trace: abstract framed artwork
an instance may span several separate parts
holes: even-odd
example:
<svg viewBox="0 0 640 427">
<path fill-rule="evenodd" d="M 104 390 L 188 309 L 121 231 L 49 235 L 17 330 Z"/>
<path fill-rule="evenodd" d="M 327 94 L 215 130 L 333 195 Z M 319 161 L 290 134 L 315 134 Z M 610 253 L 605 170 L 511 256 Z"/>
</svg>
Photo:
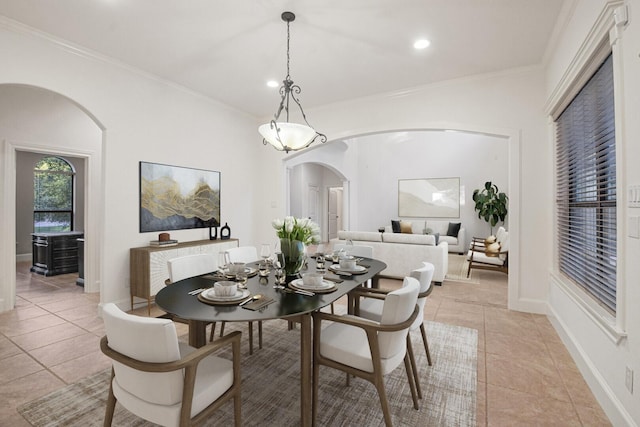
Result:
<svg viewBox="0 0 640 427">
<path fill-rule="evenodd" d="M 460 178 L 457 177 L 453 178 L 404 179 L 398 180 L 398 216 L 403 217 L 453 218 L 459 218 L 460 214 Z"/>
<path fill-rule="evenodd" d="M 145 162 L 141 161 L 139 166 L 140 214 L 140 232 L 166 231 L 171 230 L 216 227 L 220 225 L 220 172 Z"/>
</svg>

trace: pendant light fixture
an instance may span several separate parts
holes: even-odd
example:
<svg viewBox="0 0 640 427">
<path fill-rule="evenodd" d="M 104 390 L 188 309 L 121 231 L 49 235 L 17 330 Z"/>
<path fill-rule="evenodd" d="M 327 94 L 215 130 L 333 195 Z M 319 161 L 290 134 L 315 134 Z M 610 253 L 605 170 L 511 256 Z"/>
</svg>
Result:
<svg viewBox="0 0 640 427">
<path fill-rule="evenodd" d="M 295 14 L 291 12 L 282 12 L 281 19 L 287 23 L 287 73 L 282 85 L 279 89 L 281 100 L 273 119 L 268 123 L 261 125 L 258 129 L 263 138 L 263 145 L 269 143 L 276 149 L 287 153 L 291 151 L 297 151 L 307 147 L 317 140 L 323 143 L 327 140 L 326 136 L 312 128 L 307 120 L 299 99 L 296 95 L 300 94 L 301 88 L 292 81 L 290 77 L 289 67 L 290 61 L 290 23 L 295 20 Z M 289 123 L 289 114 L 290 100 L 293 100 L 299 108 L 304 123 Z M 279 121 L 280 115 L 284 109 L 285 115 L 285 121 Z"/>
</svg>

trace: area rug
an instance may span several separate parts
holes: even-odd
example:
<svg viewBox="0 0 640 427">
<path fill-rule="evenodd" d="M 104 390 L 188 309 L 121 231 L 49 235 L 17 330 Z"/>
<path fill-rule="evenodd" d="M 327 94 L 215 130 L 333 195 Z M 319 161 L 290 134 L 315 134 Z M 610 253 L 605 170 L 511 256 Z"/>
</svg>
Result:
<svg viewBox="0 0 640 427">
<path fill-rule="evenodd" d="M 412 334 L 423 394 L 419 410 L 413 410 L 411 395 L 403 365 L 384 378 L 393 420 L 396 426 L 476 426 L 477 330 L 433 322 L 426 322 L 433 366 L 428 366 L 419 330 Z M 249 357 L 245 322 L 227 325 L 227 330 L 243 330 L 242 381 L 242 418 L 244 426 L 295 426 L 300 424 L 299 401 L 300 384 L 299 339 L 300 328 L 288 331 L 286 322 L 276 320 L 264 322 L 264 346 Z M 103 422 L 110 370 L 105 370 L 19 407 L 18 411 L 32 426 L 101 426 Z M 355 378 L 347 388 L 344 373 L 321 366 L 317 426 L 384 426 L 384 421 L 377 394 L 371 383 Z M 113 422 L 113 426 L 154 426 L 131 414 L 118 403 Z M 233 406 L 229 401 L 205 425 L 227 426 L 233 424 Z"/>
<path fill-rule="evenodd" d="M 448 271 L 445 277 L 445 280 L 479 284 L 480 282 L 477 271 L 472 270 L 469 278 L 467 275 L 468 267 L 469 263 L 466 259 L 466 255 L 448 254 Z"/>
</svg>

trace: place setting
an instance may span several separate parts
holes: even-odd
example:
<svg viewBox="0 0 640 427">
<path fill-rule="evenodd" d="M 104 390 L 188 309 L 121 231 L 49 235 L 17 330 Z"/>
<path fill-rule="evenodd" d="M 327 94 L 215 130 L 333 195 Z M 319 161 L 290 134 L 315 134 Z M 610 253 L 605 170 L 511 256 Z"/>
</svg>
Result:
<svg viewBox="0 0 640 427">
<path fill-rule="evenodd" d="M 310 292 L 314 294 L 331 293 L 337 289 L 337 285 L 335 282 L 325 279 L 324 274 L 317 272 L 309 272 L 307 273 L 303 273 L 301 278 L 292 280 L 289 284 L 289 287 L 295 291 L 306 292 Z"/>
<path fill-rule="evenodd" d="M 348 276 L 362 274 L 366 273 L 369 269 L 363 265 L 359 265 L 358 263 L 361 258 L 357 258 L 352 256 L 343 256 L 339 259 L 337 264 L 335 263 L 329 266 L 328 269 L 334 273 L 341 276 Z"/>
<path fill-rule="evenodd" d="M 240 286 L 237 282 L 231 281 L 219 281 L 214 283 L 214 287 L 201 290 L 195 290 L 190 292 L 191 295 L 197 295 L 198 300 L 206 304 L 215 305 L 237 305 L 250 310 L 260 310 L 276 300 L 257 293 L 252 296 L 249 290 Z"/>
</svg>

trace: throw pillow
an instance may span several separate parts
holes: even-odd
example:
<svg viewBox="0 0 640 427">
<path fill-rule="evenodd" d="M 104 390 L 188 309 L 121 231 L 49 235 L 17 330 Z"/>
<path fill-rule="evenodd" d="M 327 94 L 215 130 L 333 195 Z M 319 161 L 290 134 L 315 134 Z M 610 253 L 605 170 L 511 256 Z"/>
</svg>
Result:
<svg viewBox="0 0 640 427">
<path fill-rule="evenodd" d="M 458 233 L 461 227 L 461 223 L 449 223 L 448 228 L 447 235 L 453 237 L 457 237 L 458 235 Z"/>
<path fill-rule="evenodd" d="M 401 231 L 400 225 L 400 221 L 396 220 L 391 220 L 392 229 L 393 233 L 400 233 Z"/>
<path fill-rule="evenodd" d="M 408 221 L 402 221 L 401 219 L 400 224 L 400 229 L 401 233 L 410 234 L 412 234 L 412 222 Z"/>
</svg>

